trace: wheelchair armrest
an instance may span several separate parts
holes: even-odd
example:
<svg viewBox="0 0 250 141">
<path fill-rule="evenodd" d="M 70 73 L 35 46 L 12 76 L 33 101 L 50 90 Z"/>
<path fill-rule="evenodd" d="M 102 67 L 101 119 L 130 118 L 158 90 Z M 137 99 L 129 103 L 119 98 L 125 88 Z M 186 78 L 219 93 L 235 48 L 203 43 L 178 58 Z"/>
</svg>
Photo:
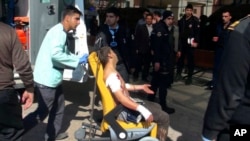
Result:
<svg viewBox="0 0 250 141">
<path fill-rule="evenodd" d="M 104 118 L 107 122 L 114 130 L 118 138 L 122 140 L 126 140 L 127 136 L 127 134 L 126 130 L 119 125 L 116 120 L 117 115 L 121 113 L 124 107 L 122 107 L 124 106 L 120 104 L 118 105 L 112 110 L 107 114 L 104 117 Z"/>
</svg>

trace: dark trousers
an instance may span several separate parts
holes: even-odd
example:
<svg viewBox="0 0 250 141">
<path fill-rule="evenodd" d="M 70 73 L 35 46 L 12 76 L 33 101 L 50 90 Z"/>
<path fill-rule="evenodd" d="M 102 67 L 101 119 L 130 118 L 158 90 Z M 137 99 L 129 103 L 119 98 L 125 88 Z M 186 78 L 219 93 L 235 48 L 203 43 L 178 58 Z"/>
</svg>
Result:
<svg viewBox="0 0 250 141">
<path fill-rule="evenodd" d="M 172 56 L 171 59 L 173 59 L 169 62 L 171 62 L 170 66 L 171 65 L 169 73 L 170 84 L 172 84 L 174 81 L 175 65 L 176 65 L 176 52 L 172 52 L 174 53 L 170 56 Z"/>
<path fill-rule="evenodd" d="M 190 45 L 186 44 L 183 49 L 181 53 L 181 55 L 177 62 L 177 74 L 181 74 L 183 69 L 184 65 L 185 58 L 187 58 L 187 63 L 188 73 L 188 77 L 191 78 L 193 74 L 194 68 L 194 48 L 191 48 Z"/>
<path fill-rule="evenodd" d="M 218 76 L 219 70 L 219 66 L 221 62 L 221 59 L 224 49 L 223 47 L 217 47 L 215 51 L 214 65 L 213 72 L 212 85 L 215 86 L 216 84 L 216 83 Z"/>
<path fill-rule="evenodd" d="M 23 131 L 22 113 L 22 109 L 20 101 L 20 97 L 16 91 L 14 90 L 16 89 L 10 89 L 6 90 L 0 90 L 0 140 L 3 141 L 21 141 L 24 129 Z"/>
<path fill-rule="evenodd" d="M 169 88 L 170 82 L 170 75 L 168 74 L 163 74 L 159 72 L 153 72 L 151 83 L 151 88 L 154 92 L 154 94 L 152 95 L 148 95 L 148 99 L 149 101 L 153 101 L 155 100 L 155 96 L 157 93 L 157 89 L 159 89 L 159 99 L 160 103 L 158 104 L 160 104 L 162 108 L 166 107 L 167 103 L 166 104 L 167 90 L 168 86 Z"/>
<path fill-rule="evenodd" d="M 148 77 L 149 73 L 150 66 L 151 60 L 151 56 L 150 51 L 149 53 L 141 54 L 142 53 L 138 54 L 137 53 L 136 62 L 137 60 L 137 65 L 135 67 L 135 71 L 133 75 L 136 78 L 138 78 L 139 74 L 139 72 L 142 72 L 142 78 L 145 79 Z"/>
<path fill-rule="evenodd" d="M 42 122 L 48 115 L 48 122 L 46 132 L 49 138 L 48 140 L 54 140 L 55 138 L 59 133 L 62 125 L 64 110 L 65 106 L 64 101 L 64 96 L 62 91 L 62 87 L 61 85 L 55 88 L 53 88 L 42 85 L 36 83 L 35 88 L 35 93 L 37 94 L 38 98 L 38 108 L 32 113 L 30 113 L 26 118 L 25 116 L 24 122 L 25 130 L 27 131 L 32 128 L 40 122 Z"/>
<path fill-rule="evenodd" d="M 223 130 L 222 132 L 221 130 L 217 137 L 217 140 L 215 141 L 230 141 L 230 131 L 228 130 Z"/>
</svg>

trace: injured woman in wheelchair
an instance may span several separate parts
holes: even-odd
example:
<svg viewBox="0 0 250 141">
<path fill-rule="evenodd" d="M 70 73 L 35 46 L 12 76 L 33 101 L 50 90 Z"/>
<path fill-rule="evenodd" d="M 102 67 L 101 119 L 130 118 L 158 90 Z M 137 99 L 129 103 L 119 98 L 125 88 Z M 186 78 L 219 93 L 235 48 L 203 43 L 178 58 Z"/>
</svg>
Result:
<svg viewBox="0 0 250 141">
<path fill-rule="evenodd" d="M 161 109 L 161 107 L 159 104 L 145 100 L 141 100 L 139 103 L 137 99 L 133 99 L 129 94 L 129 91 L 143 91 L 148 94 L 153 94 L 153 91 L 149 88 L 150 86 L 149 84 L 135 85 L 129 84 L 125 84 L 123 79 L 116 69 L 116 64 L 118 61 L 117 55 L 113 52 L 111 48 L 106 46 L 101 48 L 97 51 L 97 55 L 103 67 L 103 78 L 106 85 L 112 93 L 114 98 L 115 99 L 117 104 L 122 104 L 126 109 L 122 112 L 119 114 L 117 118 L 122 120 L 136 122 L 140 122 L 140 120 L 144 120 L 149 124 L 153 121 L 157 123 L 157 138 L 161 141 L 166 141 L 167 139 L 168 130 L 169 122 L 169 115 Z"/>
</svg>

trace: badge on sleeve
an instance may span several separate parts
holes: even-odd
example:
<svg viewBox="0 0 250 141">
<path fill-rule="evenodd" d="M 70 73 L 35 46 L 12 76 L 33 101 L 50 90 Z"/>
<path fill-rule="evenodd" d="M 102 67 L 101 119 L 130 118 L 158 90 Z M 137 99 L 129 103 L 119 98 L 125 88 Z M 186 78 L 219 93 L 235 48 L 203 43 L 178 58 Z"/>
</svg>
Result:
<svg viewBox="0 0 250 141">
<path fill-rule="evenodd" d="M 162 36 L 162 33 L 161 32 L 157 32 L 157 36 L 160 37 Z"/>
<path fill-rule="evenodd" d="M 189 28 L 192 28 L 192 24 L 189 24 Z"/>
</svg>

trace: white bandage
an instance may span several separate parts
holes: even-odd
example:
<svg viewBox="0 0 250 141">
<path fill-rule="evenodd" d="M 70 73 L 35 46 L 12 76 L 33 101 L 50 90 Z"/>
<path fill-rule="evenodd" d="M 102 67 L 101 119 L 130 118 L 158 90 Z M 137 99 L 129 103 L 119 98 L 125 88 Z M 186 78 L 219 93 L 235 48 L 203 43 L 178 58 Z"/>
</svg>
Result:
<svg viewBox="0 0 250 141">
<path fill-rule="evenodd" d="M 109 75 L 106 80 L 106 86 L 109 86 L 112 92 L 113 93 L 121 89 L 121 80 L 119 79 L 117 74 L 115 73 L 113 73 Z"/>
<path fill-rule="evenodd" d="M 135 110 L 141 113 L 143 117 L 147 120 L 148 119 L 151 114 L 152 116 L 152 113 L 147 109 L 143 106 L 142 105 L 138 105 L 137 109 Z"/>
</svg>

